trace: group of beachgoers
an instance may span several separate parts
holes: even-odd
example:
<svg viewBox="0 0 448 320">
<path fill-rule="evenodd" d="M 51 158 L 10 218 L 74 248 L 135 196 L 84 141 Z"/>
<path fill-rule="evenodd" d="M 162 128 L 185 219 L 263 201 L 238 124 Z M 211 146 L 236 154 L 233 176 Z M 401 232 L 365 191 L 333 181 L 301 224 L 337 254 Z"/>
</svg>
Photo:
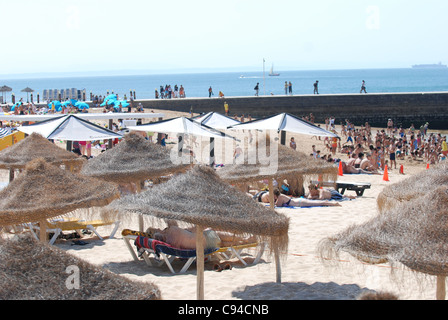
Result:
<svg viewBox="0 0 448 320">
<path fill-rule="evenodd" d="M 54 105 L 49 104 L 41 105 L 37 105 L 31 102 L 24 103 L 20 101 L 13 106 L 0 106 L 0 113 L 7 112 L 11 113 L 11 112 L 15 115 L 29 115 L 52 114 L 70 114 L 75 113 L 88 112 L 88 109 L 81 109 L 71 104 L 63 105 L 62 103 L 60 111 L 57 111 Z"/>
<path fill-rule="evenodd" d="M 316 149 L 314 144 L 310 156 L 331 162 L 337 162 L 342 161 L 342 165 L 344 173 L 353 174 L 359 173 L 378 174 L 382 174 L 386 166 L 390 169 L 397 169 L 397 160 L 402 160 L 406 159 L 417 161 L 423 161 L 429 164 L 435 164 L 447 159 L 448 149 L 446 138 L 439 133 L 428 133 L 428 129 L 429 123 L 422 124 L 418 130 L 413 124 L 407 129 L 401 127 L 394 126 L 392 118 L 388 120 L 386 129 L 379 129 L 376 133 L 372 133 L 371 127 L 367 122 L 359 128 L 355 128 L 354 124 L 347 119 L 341 125 L 340 138 L 325 138 L 324 143 L 326 149 L 329 153 L 325 155 L 321 155 L 321 151 Z M 344 161 L 336 157 L 336 152 L 348 155 L 348 160 Z M 328 125 L 332 131 L 335 131 L 334 126 L 330 120 Z"/>
<path fill-rule="evenodd" d="M 185 89 L 181 84 L 179 88 L 177 84 L 172 88 L 170 84 L 169 86 L 168 84 L 164 86 L 160 85 L 160 90 L 155 89 L 155 99 L 164 99 L 181 98 L 185 98 L 186 96 Z"/>
<path fill-rule="evenodd" d="M 336 190 L 331 188 L 320 188 L 316 183 L 310 183 L 308 186 L 308 192 L 305 192 L 303 186 L 301 191 L 302 195 L 295 194 L 286 180 L 285 179 L 279 188 L 277 181 L 274 181 L 274 185 L 278 185 L 273 190 L 273 199 L 275 207 L 306 207 L 329 206 L 341 206 L 339 201 L 356 199 L 356 196 L 348 195 L 343 195 Z M 255 201 L 265 204 L 270 204 L 271 198 L 270 192 L 268 189 L 264 189 L 254 194 L 255 195 L 250 194 Z"/>
</svg>

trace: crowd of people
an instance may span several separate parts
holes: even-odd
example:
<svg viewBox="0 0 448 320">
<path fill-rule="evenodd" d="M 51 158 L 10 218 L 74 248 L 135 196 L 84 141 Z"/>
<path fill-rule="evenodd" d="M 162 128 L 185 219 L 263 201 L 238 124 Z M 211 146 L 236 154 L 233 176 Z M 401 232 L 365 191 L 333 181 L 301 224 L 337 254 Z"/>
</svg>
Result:
<svg viewBox="0 0 448 320">
<path fill-rule="evenodd" d="M 171 85 L 166 84 L 168 85 L 162 86 L 161 84 L 159 91 L 155 88 L 155 99 L 164 99 L 181 98 L 185 98 L 186 96 L 185 89 L 181 84 L 179 88 L 177 84 L 172 87 L 171 86 Z"/>
<path fill-rule="evenodd" d="M 392 119 L 387 120 L 386 129 L 378 129 L 373 133 L 368 122 L 359 127 L 355 127 L 353 123 L 345 118 L 345 123 L 341 123 L 340 127 L 339 138 L 324 138 L 324 147 L 326 152 L 322 152 L 313 145 L 313 149 L 310 155 L 315 158 L 319 158 L 331 162 L 343 161 L 344 173 L 380 173 L 384 171 L 386 164 L 389 170 L 400 168 L 397 164 L 397 160 L 404 160 L 421 161 L 428 164 L 434 164 L 447 159 L 448 151 L 446 136 L 442 136 L 440 133 L 428 132 L 429 123 L 422 124 L 417 130 L 413 124 L 408 128 L 395 126 Z M 326 129 L 336 132 L 334 124 L 334 118 L 332 117 L 325 120 Z M 348 159 L 342 160 L 336 154 L 338 151 L 340 155 L 346 155 Z"/>
</svg>

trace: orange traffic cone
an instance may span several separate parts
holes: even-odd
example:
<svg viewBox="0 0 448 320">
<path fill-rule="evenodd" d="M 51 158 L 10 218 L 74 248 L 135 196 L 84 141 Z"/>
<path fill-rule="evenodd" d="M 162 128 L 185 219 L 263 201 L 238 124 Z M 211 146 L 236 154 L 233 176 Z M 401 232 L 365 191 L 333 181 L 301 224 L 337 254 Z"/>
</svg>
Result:
<svg viewBox="0 0 448 320">
<path fill-rule="evenodd" d="M 343 176 L 343 174 L 342 161 L 339 161 L 339 167 L 338 171 L 339 169 L 338 174 L 339 176 Z"/>
<path fill-rule="evenodd" d="M 384 181 L 389 181 L 388 174 L 388 169 L 386 164 L 384 171 L 383 178 Z"/>
<path fill-rule="evenodd" d="M 401 174 L 404 174 L 404 168 L 402 164 L 400 167 L 399 173 Z"/>
</svg>

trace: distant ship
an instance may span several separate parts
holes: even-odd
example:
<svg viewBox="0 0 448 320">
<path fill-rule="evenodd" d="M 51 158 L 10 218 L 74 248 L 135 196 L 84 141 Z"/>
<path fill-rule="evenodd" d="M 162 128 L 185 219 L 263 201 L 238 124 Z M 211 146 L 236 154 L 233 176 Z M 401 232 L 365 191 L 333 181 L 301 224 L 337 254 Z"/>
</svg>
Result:
<svg viewBox="0 0 448 320">
<path fill-rule="evenodd" d="M 431 69 L 438 68 L 447 68 L 447 65 L 443 65 L 440 61 L 438 64 L 425 64 L 413 65 L 412 68 L 428 69 L 433 68 Z"/>
<path fill-rule="evenodd" d="M 277 73 L 274 73 L 273 69 L 273 65 L 272 65 L 269 75 L 270 76 L 278 76 L 281 74 Z"/>
</svg>

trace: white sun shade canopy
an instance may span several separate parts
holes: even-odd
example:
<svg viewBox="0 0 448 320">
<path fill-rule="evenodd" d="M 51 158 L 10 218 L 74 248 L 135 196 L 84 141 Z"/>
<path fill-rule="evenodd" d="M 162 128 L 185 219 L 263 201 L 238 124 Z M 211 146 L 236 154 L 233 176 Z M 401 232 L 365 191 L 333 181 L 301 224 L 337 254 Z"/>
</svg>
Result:
<svg viewBox="0 0 448 320">
<path fill-rule="evenodd" d="M 331 132 L 321 128 L 313 124 L 307 122 L 297 117 L 287 113 L 282 113 L 277 115 L 255 120 L 249 122 L 238 124 L 228 127 L 228 129 L 232 129 L 241 130 L 245 129 L 248 130 L 275 130 L 279 132 L 284 131 L 315 136 L 332 137 L 338 137 L 337 134 Z"/>
<path fill-rule="evenodd" d="M 191 119 L 184 117 L 179 117 L 177 118 L 169 119 L 137 126 L 127 126 L 127 129 L 137 131 L 155 132 L 164 133 L 172 133 L 193 135 L 214 138 L 232 138 L 221 132 L 206 125 L 202 125 L 196 122 Z"/>
<path fill-rule="evenodd" d="M 90 122 L 73 115 L 68 115 L 44 121 L 30 125 L 17 127 L 19 128 L 16 129 L 27 134 L 37 133 L 48 139 L 54 139 L 70 141 L 88 141 L 121 138 L 122 135 L 113 131 Z"/>
<path fill-rule="evenodd" d="M 199 123 L 204 124 L 210 127 L 223 130 L 229 127 L 241 123 L 240 121 L 231 118 L 221 114 L 214 112 L 210 112 L 203 115 L 193 118 L 193 120 Z"/>
</svg>

